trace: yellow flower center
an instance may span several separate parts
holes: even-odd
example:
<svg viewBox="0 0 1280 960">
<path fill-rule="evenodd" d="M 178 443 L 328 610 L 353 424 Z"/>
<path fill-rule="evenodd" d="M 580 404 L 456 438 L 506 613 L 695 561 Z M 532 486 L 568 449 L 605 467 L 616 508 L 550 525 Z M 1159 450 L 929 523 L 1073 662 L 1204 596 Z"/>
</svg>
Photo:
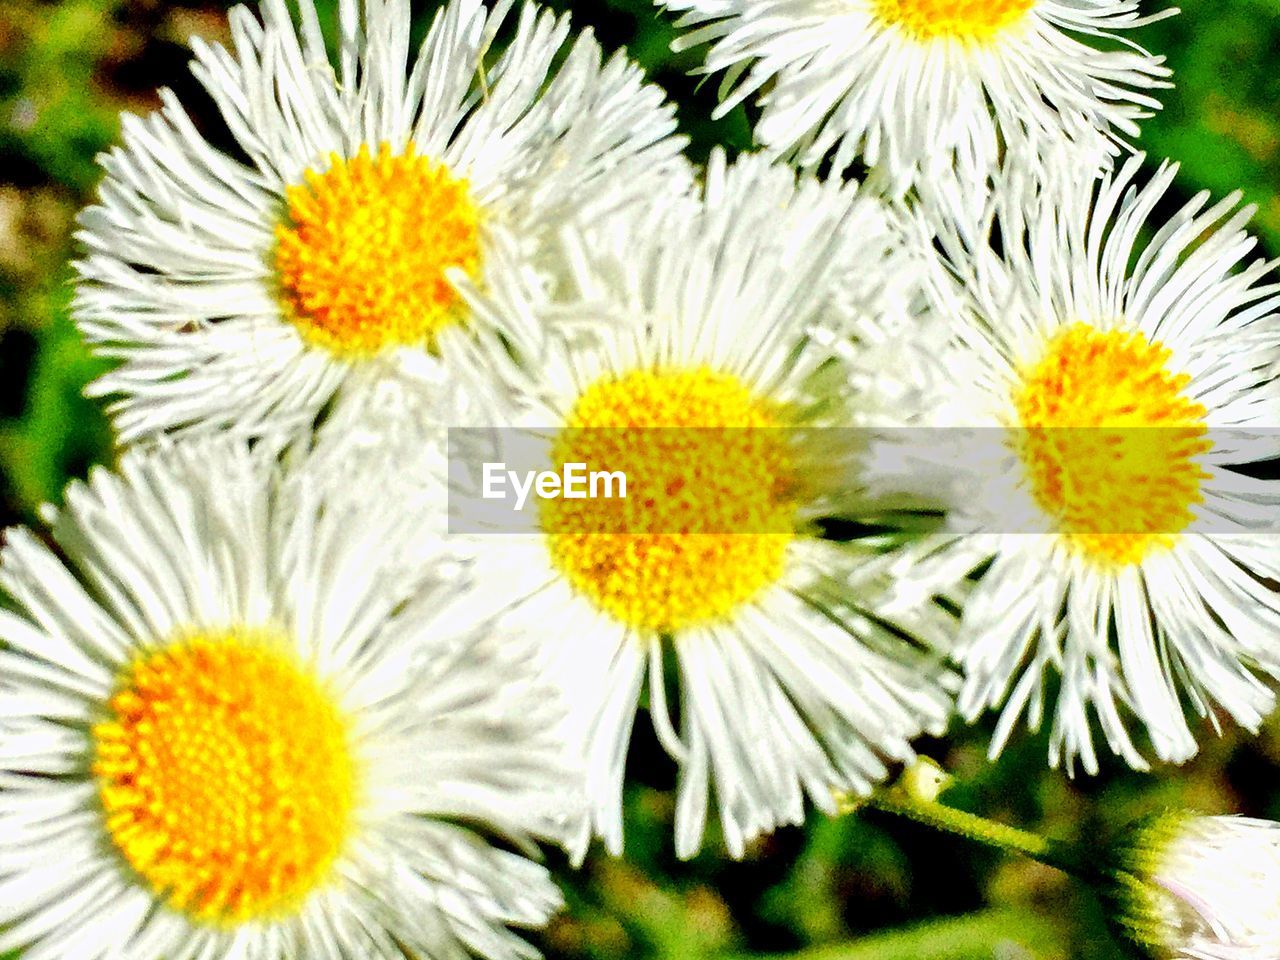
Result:
<svg viewBox="0 0 1280 960">
<path fill-rule="evenodd" d="M 1170 546 L 1194 518 L 1190 508 L 1201 501 L 1200 484 L 1206 476 L 1195 458 L 1211 448 L 1205 422 L 1206 408 L 1183 394 L 1191 377 L 1167 370 L 1170 350 L 1138 333 L 1103 332 L 1081 322 L 1062 329 L 1050 342 L 1043 358 L 1026 370 L 1014 400 L 1021 428 L 1015 443 L 1037 504 L 1049 514 L 1071 546 L 1102 565 L 1121 566 L 1139 563 L 1154 549 Z"/>
<path fill-rule="evenodd" d="M 277 227 L 275 261 L 286 313 L 308 342 L 344 357 L 367 357 L 398 346 L 432 346 L 439 331 L 462 318 L 463 304 L 445 272 L 454 267 L 476 276 L 480 261 L 479 216 L 465 180 L 454 178 L 445 167 L 415 153 L 412 143 L 398 156 L 384 143 L 375 159 L 366 146 L 350 161 L 332 154 L 327 172 L 306 171 L 304 184 L 288 187 L 286 220 Z"/>
<path fill-rule="evenodd" d="M 588 471 L 621 471 L 627 478 L 627 497 L 541 501 L 541 518 L 554 563 L 576 589 L 617 620 L 639 630 L 666 633 L 725 618 L 782 577 L 787 547 L 794 537 L 796 482 L 791 451 L 775 407 L 754 395 L 737 377 L 702 369 L 638 371 L 597 381 L 581 394 L 552 448 L 558 470 L 568 463 L 586 463 Z"/>
<path fill-rule="evenodd" d="M 1006 29 L 1023 20 L 1035 4 L 1036 0 L 872 0 L 874 16 L 882 23 L 900 28 L 918 40 L 927 41 L 945 37 L 979 41 L 989 41 Z"/>
<path fill-rule="evenodd" d="M 346 721 L 312 672 L 286 654 L 280 637 L 262 631 L 229 631 L 224 634 L 197 634 L 141 657 L 122 677 L 106 718 L 93 728 L 95 773 L 109 837 L 131 867 L 161 899 L 197 920 L 222 926 L 288 913 L 325 880 L 352 830 L 357 774 Z"/>
</svg>

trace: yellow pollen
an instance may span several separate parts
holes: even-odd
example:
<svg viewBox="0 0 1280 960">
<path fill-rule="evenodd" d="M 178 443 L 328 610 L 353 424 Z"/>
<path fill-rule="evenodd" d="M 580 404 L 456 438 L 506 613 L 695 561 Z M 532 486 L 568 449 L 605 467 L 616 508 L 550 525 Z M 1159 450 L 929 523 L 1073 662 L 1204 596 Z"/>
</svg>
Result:
<svg viewBox="0 0 1280 960">
<path fill-rule="evenodd" d="M 621 471 L 627 476 L 627 498 L 559 499 L 541 501 L 541 519 L 553 561 L 571 584 L 602 610 L 633 629 L 666 634 L 725 618 L 782 577 L 787 547 L 795 535 L 796 479 L 790 448 L 776 408 L 753 394 L 737 377 L 699 368 L 633 372 L 596 381 L 580 395 L 553 447 L 553 460 L 560 471 L 565 463 L 585 463 L 588 471 Z"/>
<path fill-rule="evenodd" d="M 1183 395 L 1190 375 L 1171 373 L 1166 366 L 1172 352 L 1137 332 L 1103 331 L 1081 322 L 1062 329 L 1050 342 L 1043 358 L 1026 369 L 1014 399 L 1021 428 L 1015 443 L 1037 504 L 1051 516 L 1070 546 L 1101 565 L 1122 566 L 1139 563 L 1155 549 L 1169 547 L 1194 518 L 1191 507 L 1202 500 L 1200 484 L 1207 477 L 1195 458 L 1211 448 L 1205 421 L 1206 407 Z"/>
<path fill-rule="evenodd" d="M 882 23 L 900 28 L 918 40 L 927 41 L 945 37 L 977 41 L 989 41 L 1006 29 L 1023 20 L 1035 4 L 1036 0 L 872 0 L 874 16 Z"/>
<path fill-rule="evenodd" d="M 327 879 L 351 832 L 357 777 L 347 722 L 311 671 L 285 653 L 282 639 L 270 631 L 246 631 L 194 635 L 142 656 L 124 673 L 109 706 L 109 716 L 93 727 L 94 765 L 108 835 L 124 859 L 161 899 L 198 921 L 221 927 L 286 914 Z"/>
<path fill-rule="evenodd" d="M 384 143 L 375 159 L 366 145 L 349 161 L 333 153 L 327 172 L 306 171 L 304 183 L 287 188 L 287 215 L 276 231 L 275 263 L 286 314 L 308 342 L 343 357 L 368 357 L 400 346 L 433 346 L 438 332 L 463 318 L 463 303 L 445 273 L 452 267 L 477 276 L 480 262 L 479 215 L 465 180 L 454 178 L 445 167 L 415 153 L 411 142 L 404 153 L 396 154 Z"/>
</svg>

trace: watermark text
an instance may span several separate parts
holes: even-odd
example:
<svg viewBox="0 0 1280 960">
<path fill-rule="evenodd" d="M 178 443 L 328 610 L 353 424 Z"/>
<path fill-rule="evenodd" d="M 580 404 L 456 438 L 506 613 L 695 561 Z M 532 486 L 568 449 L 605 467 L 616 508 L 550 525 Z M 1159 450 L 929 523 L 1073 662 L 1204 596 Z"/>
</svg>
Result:
<svg viewBox="0 0 1280 960">
<path fill-rule="evenodd" d="M 487 500 L 506 500 L 509 490 L 515 494 L 515 510 L 522 510 L 531 492 L 535 492 L 540 499 L 625 499 L 627 495 L 627 476 L 621 471 L 588 471 L 586 463 L 564 463 L 562 473 L 551 471 L 526 471 L 508 470 L 506 462 L 488 462 L 483 465 L 483 480 L 482 497 Z"/>
</svg>

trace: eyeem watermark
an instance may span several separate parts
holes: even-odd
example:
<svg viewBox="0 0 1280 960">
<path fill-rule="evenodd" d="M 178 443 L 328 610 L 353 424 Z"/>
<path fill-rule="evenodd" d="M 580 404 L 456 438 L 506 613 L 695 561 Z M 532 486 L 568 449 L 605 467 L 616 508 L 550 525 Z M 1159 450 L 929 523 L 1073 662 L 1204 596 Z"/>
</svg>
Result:
<svg viewBox="0 0 1280 960">
<path fill-rule="evenodd" d="M 482 497 L 487 500 L 507 500 L 509 491 L 515 494 L 515 510 L 522 510 L 531 492 L 535 492 L 540 499 L 625 499 L 627 495 L 627 477 L 622 471 L 588 471 L 586 463 L 564 463 L 562 473 L 551 471 L 525 471 L 509 470 L 505 462 L 488 462 L 483 465 Z"/>
</svg>

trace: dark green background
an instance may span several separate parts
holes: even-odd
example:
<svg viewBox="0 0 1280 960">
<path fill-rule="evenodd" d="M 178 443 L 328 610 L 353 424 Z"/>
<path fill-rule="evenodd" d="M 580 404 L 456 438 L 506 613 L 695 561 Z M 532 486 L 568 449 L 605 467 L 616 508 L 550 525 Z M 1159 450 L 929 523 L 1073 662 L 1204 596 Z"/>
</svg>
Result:
<svg viewBox="0 0 1280 960">
<path fill-rule="evenodd" d="M 552 956 L 580 958 L 660 957 L 670 960 L 796 954 L 810 960 L 959 960 L 1037 958 L 1085 960 L 1119 957 L 1088 894 L 1050 870 L 873 815 L 832 821 L 815 815 L 805 830 L 785 830 L 754 847 L 742 864 L 724 859 L 715 840 L 695 863 L 679 864 L 670 843 L 673 771 L 641 721 L 632 758 L 628 810 L 628 858 L 619 862 L 595 855 L 576 876 L 555 861 L 568 889 L 570 909 L 537 941 Z M 162 84 L 175 88 L 199 118 L 210 119 L 209 104 L 186 71 L 188 37 L 224 38 L 225 6 L 106 0 L 24 3 L 0 0 L 0 509 L 5 523 L 30 522 L 39 503 L 58 500 L 64 482 L 112 456 L 110 432 L 99 408 L 81 398 L 80 389 L 99 367 L 79 343 L 66 315 L 73 215 L 91 198 L 99 175 L 93 157 L 116 139 L 119 110 L 149 111 Z M 1257 231 L 1270 254 L 1280 249 L 1280 126 L 1274 50 L 1280 49 L 1280 0 L 1193 0 L 1184 15 L 1143 29 L 1141 41 L 1169 58 L 1179 85 L 1164 96 L 1165 111 L 1147 124 L 1141 146 L 1152 155 L 1182 160 L 1181 199 L 1205 188 L 1220 196 L 1239 187 L 1258 208 Z M 1136 816 L 1171 805 L 1280 818 L 1280 725 L 1256 738 L 1234 731 L 1219 739 L 1206 724 L 1204 755 L 1187 767 L 1137 775 L 1112 762 L 1101 777 L 1073 780 L 1046 769 L 1044 737 L 1021 736 L 997 765 L 984 760 L 989 724 L 923 747 L 961 780 L 949 799 L 960 806 L 1065 838 L 1093 838 Z M 671 28 L 642 0 L 561 0 L 612 49 L 624 45 L 680 104 L 682 122 L 701 157 L 717 141 L 740 147 L 749 144 L 749 119 L 740 113 L 717 125 L 708 122 L 716 84 L 699 85 L 686 74 L 699 54 L 670 55 Z"/>
</svg>

